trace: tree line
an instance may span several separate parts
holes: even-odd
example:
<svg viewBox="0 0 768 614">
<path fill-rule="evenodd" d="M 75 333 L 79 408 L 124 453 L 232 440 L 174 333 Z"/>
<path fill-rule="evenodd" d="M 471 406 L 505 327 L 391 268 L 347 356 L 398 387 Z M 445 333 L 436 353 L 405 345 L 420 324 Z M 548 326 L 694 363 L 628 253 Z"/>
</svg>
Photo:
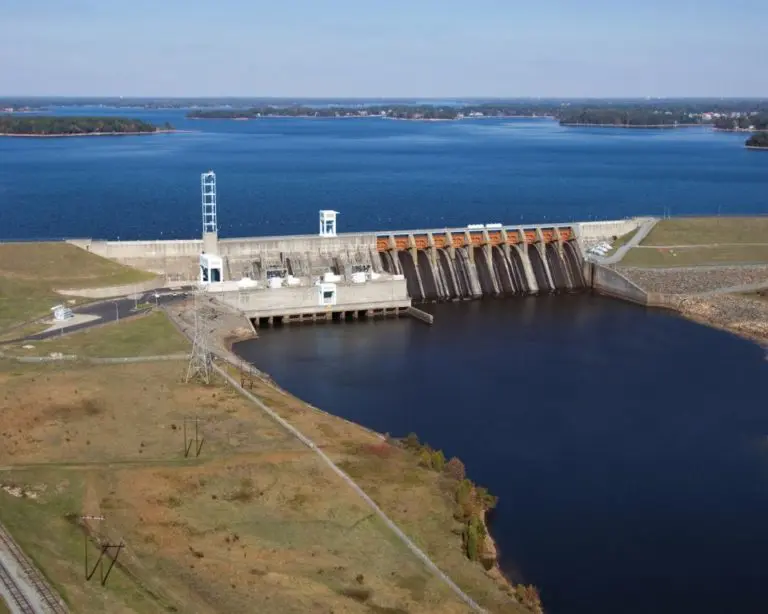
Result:
<svg viewBox="0 0 768 614">
<path fill-rule="evenodd" d="M 739 116 L 734 118 L 730 117 L 717 119 L 712 123 L 716 128 L 724 130 L 768 130 L 768 112 L 763 112 Z"/>
<path fill-rule="evenodd" d="M 140 120 L 115 117 L 75 117 L 53 116 L 27 116 L 23 117 L 9 116 L 0 116 L 0 134 L 25 135 L 73 135 L 107 133 L 150 133 L 157 132 L 160 128 L 150 123 Z M 169 130 L 173 127 L 166 122 L 162 129 Z"/>
<path fill-rule="evenodd" d="M 284 106 L 268 105 L 237 109 L 198 109 L 188 112 L 188 118 L 220 119 L 249 119 L 263 117 L 314 117 L 321 118 L 378 116 L 399 119 L 434 119 L 451 120 L 469 116 L 502 117 L 555 115 L 557 104 L 533 105 L 529 103 L 486 103 L 488 104 L 456 105 L 425 104 L 419 105 L 400 104 L 382 105 L 363 105 L 347 106 L 331 105 L 314 107 L 305 105 L 288 105 Z"/>
<path fill-rule="evenodd" d="M 644 108 L 583 108 L 566 111 L 560 114 L 559 118 L 561 125 L 574 125 L 633 126 L 638 127 L 647 126 L 670 126 L 696 124 L 702 123 L 701 119 L 690 116 L 687 112 Z"/>
</svg>

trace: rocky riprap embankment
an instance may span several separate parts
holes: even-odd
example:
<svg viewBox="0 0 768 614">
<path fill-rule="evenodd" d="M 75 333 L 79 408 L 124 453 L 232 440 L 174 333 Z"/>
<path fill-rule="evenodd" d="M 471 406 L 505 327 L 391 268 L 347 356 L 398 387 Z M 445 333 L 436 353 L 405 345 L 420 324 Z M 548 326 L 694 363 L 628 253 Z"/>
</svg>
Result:
<svg viewBox="0 0 768 614">
<path fill-rule="evenodd" d="M 685 315 L 694 319 L 733 331 L 739 334 L 764 342 L 768 342 L 768 300 L 755 298 L 745 295 L 737 295 L 723 294 L 704 297 L 691 297 L 683 299 L 680 305 L 680 311 Z"/>
<path fill-rule="evenodd" d="M 667 302 L 667 306 L 676 308 L 682 315 L 768 344 L 768 299 L 739 293 L 746 286 L 768 285 L 768 265 L 736 266 L 660 269 L 618 268 L 617 270 L 648 292 L 662 294 L 673 300 Z"/>
<path fill-rule="evenodd" d="M 768 265 L 745 266 L 697 267 L 663 269 L 659 268 L 647 269 L 625 267 L 615 267 L 618 271 L 648 292 L 686 295 L 697 294 L 741 286 L 763 283 L 768 284 Z"/>
</svg>

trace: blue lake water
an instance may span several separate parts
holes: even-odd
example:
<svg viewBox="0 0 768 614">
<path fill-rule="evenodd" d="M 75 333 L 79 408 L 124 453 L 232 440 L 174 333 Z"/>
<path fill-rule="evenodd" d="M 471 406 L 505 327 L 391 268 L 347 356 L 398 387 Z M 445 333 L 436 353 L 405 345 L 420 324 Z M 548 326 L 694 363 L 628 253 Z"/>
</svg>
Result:
<svg viewBox="0 0 768 614">
<path fill-rule="evenodd" d="M 758 613 L 768 611 L 768 523 L 768 362 L 759 346 L 671 315 L 600 297 L 584 295 L 499 300 L 424 306 L 436 316 L 433 327 L 411 320 L 290 327 L 263 331 L 259 340 L 240 343 L 236 350 L 297 395 L 329 411 L 377 430 L 402 436 L 410 432 L 466 462 L 469 475 L 501 498 L 490 527 L 502 552 L 501 567 L 512 579 L 537 584 L 549 614 L 601 614 Z"/>
<path fill-rule="evenodd" d="M 428 307 L 437 317 L 433 328 L 409 320 L 273 330 L 237 349 L 293 392 L 319 406 L 383 432 L 413 432 L 466 462 L 470 476 L 501 497 L 492 526 L 507 574 L 540 587 L 548 612 L 556 614 L 755 613 L 768 611 L 768 438 L 768 362 L 758 346 L 670 315 L 588 295 L 481 301 Z M 200 234 L 199 173 L 210 168 L 218 172 L 220 233 L 225 236 L 314 232 L 318 208 L 341 210 L 340 231 L 452 226 L 470 223 L 607 219 L 642 214 L 768 213 L 768 154 L 743 149 L 744 136 L 697 129 L 662 131 L 562 128 L 548 120 L 493 120 L 441 123 L 354 120 L 187 121 L 183 111 L 64 109 L 59 113 L 129 115 L 193 131 L 157 136 L 54 139 L 0 139 L 0 240 L 90 236 L 101 238 L 190 238 Z"/>
<path fill-rule="evenodd" d="M 0 138 L 0 239 L 86 236 L 123 239 L 196 237 L 200 234 L 199 174 L 209 168 L 217 171 L 221 236 L 315 232 L 316 210 L 326 208 L 340 210 L 340 231 L 457 226 L 473 223 L 619 218 L 639 214 L 767 213 L 768 155 L 743 149 L 744 135 L 712 132 L 704 128 L 669 131 L 564 128 L 549 120 L 481 120 L 458 122 L 413 122 L 372 119 L 267 119 L 255 121 L 185 120 L 183 111 L 72 109 L 66 113 L 128 115 L 161 123 L 167 121 L 189 133 L 135 137 L 102 137 L 40 140 Z"/>
</svg>

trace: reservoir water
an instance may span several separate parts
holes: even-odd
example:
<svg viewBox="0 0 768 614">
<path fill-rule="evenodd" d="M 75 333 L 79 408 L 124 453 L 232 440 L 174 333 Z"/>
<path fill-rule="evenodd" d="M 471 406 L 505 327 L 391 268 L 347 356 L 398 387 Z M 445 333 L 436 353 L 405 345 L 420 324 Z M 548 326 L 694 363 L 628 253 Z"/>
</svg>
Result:
<svg viewBox="0 0 768 614">
<path fill-rule="evenodd" d="M 667 314 L 586 295 L 497 300 L 430 306 L 437 320 L 433 328 L 408 320 L 267 330 L 258 341 L 239 345 L 239 350 L 293 392 L 320 407 L 384 432 L 403 435 L 410 431 L 465 461 L 471 476 L 501 498 L 491 526 L 501 550 L 504 571 L 540 587 L 548 612 L 558 614 L 765 612 L 768 608 L 768 522 L 768 362 L 759 346 Z M 768 214 L 768 155 L 743 149 L 744 136 L 693 129 L 666 131 L 562 128 L 548 120 L 495 120 L 425 123 L 378 120 L 332 120 L 188 121 L 182 111 L 82 109 L 57 110 L 67 114 L 114 114 L 170 123 L 192 132 L 144 137 L 0 140 L 0 240 L 81 237 L 133 239 L 190 238 L 200 234 L 199 173 L 212 167 L 218 175 L 221 236 L 314 233 L 317 209 L 339 209 L 341 231 L 451 226 L 486 222 L 536 222 L 615 218 L 638 214 Z"/>
<path fill-rule="evenodd" d="M 554 614 L 755 613 L 768 611 L 768 523 L 768 365 L 761 347 L 668 314 L 587 294 L 446 304 L 425 307 L 436 316 L 433 327 L 412 320 L 288 327 L 262 331 L 260 339 L 237 344 L 237 352 L 274 377 L 281 386 L 319 407 L 382 432 L 403 436 L 410 432 L 466 462 L 469 475 L 501 498 L 490 528 L 502 552 L 501 567 L 510 577 L 539 585 L 547 612 Z"/>
<path fill-rule="evenodd" d="M 221 236 L 313 233 L 318 209 L 340 210 L 340 231 L 430 228 L 492 222 L 515 223 L 617 218 L 634 215 L 748 213 L 768 213 L 768 156 L 743 148 L 745 136 L 696 128 L 674 131 L 564 128 L 549 120 L 478 120 L 459 122 L 415 122 L 372 119 L 267 119 L 255 121 L 186 120 L 183 112 L 76 108 L 58 113 L 129 116 L 172 125 L 193 132 L 150 136 L 49 139 L 0 138 L 0 239 L 79 237 L 139 239 L 199 237 L 199 173 L 211 168 L 217 172 Z"/>
</svg>

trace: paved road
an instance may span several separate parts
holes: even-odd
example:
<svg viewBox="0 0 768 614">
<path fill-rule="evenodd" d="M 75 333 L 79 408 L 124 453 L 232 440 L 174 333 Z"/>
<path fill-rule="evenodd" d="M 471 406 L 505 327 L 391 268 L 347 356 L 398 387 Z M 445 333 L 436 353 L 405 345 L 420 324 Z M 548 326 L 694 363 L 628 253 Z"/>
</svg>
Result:
<svg viewBox="0 0 768 614">
<path fill-rule="evenodd" d="M 592 255 L 589 257 L 599 264 L 605 265 L 614 264 L 622 260 L 625 255 L 631 248 L 635 247 L 644 239 L 659 220 L 656 218 L 650 218 L 643 222 L 635 234 L 627 243 L 622 246 L 613 254 L 607 257 L 601 257 Z"/>
<path fill-rule="evenodd" d="M 59 336 L 86 329 L 110 321 L 114 321 L 148 311 L 153 306 L 165 305 L 187 297 L 193 287 L 185 287 L 180 289 L 163 288 L 126 298 L 118 298 L 94 303 L 73 309 L 73 313 L 94 316 L 96 319 L 81 323 L 35 334 L 5 342 L 3 344 L 17 343 L 21 341 L 37 341 Z M 149 305 L 146 307 L 136 309 L 141 304 Z"/>
</svg>

